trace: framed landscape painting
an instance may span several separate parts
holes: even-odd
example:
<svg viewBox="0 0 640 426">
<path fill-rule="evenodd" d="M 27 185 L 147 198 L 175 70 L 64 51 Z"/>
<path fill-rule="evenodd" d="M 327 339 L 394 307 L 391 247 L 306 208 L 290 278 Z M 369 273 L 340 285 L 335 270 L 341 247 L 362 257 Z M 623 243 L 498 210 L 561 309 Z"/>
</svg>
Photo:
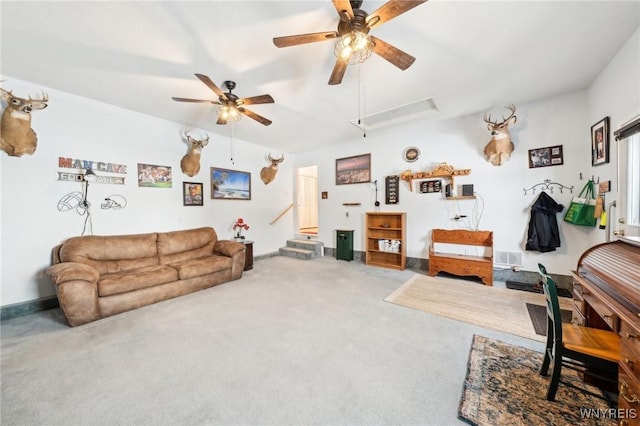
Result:
<svg viewBox="0 0 640 426">
<path fill-rule="evenodd" d="M 337 159 L 336 160 L 336 185 L 353 184 L 371 182 L 371 154 L 361 155 Z"/>
<path fill-rule="evenodd" d="M 251 200 L 251 173 L 247 172 L 211 167 L 211 199 L 238 200 Z"/>
</svg>

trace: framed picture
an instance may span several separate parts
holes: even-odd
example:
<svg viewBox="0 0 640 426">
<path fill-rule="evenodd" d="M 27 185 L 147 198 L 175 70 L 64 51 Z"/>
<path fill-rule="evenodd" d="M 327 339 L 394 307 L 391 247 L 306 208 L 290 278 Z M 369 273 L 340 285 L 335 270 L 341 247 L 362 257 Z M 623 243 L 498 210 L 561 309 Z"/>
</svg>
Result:
<svg viewBox="0 0 640 426">
<path fill-rule="evenodd" d="M 251 200 L 251 173 L 247 172 L 211 167 L 211 199 L 238 200 Z"/>
<path fill-rule="evenodd" d="M 563 148 L 562 145 L 553 146 L 528 150 L 529 168 L 535 168 L 551 166 L 562 165 L 563 163 Z"/>
<path fill-rule="evenodd" d="M 336 159 L 336 185 L 363 183 L 370 182 L 371 180 L 371 172 L 370 168 L 371 162 L 371 154 L 360 155 L 338 159 Z"/>
<path fill-rule="evenodd" d="M 609 163 L 609 117 L 605 117 L 591 127 L 591 139 L 592 161 L 592 165 L 596 165 Z"/>
<path fill-rule="evenodd" d="M 172 174 L 170 166 L 162 166 L 138 163 L 138 187 L 147 187 L 172 188 Z"/>
<path fill-rule="evenodd" d="M 183 182 L 183 206 L 203 206 L 203 183 L 187 182 Z"/>
</svg>

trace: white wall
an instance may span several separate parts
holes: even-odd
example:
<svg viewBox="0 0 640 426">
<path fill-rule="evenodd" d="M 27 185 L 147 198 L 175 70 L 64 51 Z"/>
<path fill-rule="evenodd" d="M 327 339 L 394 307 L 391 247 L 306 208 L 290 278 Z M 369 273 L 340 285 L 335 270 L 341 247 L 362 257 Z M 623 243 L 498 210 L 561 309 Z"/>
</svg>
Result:
<svg viewBox="0 0 640 426">
<path fill-rule="evenodd" d="M 247 239 L 254 240 L 254 255 L 276 252 L 293 232 L 293 211 L 287 214 L 274 225 L 268 224 L 293 201 L 293 156 L 286 153 L 275 180 L 266 186 L 259 177 L 260 169 L 270 163 L 265 159 L 270 148 L 238 140 L 233 140 L 234 164 L 230 161 L 231 143 L 226 133 L 210 134 L 210 143 L 203 149 L 199 174 L 190 178 L 181 172 L 180 160 L 188 149 L 181 137 L 181 125 L 64 93 L 3 75 L 3 88 L 13 90 L 17 96 L 36 96 L 44 89 L 49 95 L 49 105 L 45 110 L 33 112 L 32 126 L 38 135 L 38 148 L 33 156 L 12 157 L 0 152 L 2 213 L 0 223 L 1 249 L 0 302 L 1 306 L 37 299 L 55 294 L 55 290 L 44 272 L 50 261 L 51 249 L 66 238 L 82 234 L 84 218 L 73 211 L 61 212 L 57 209 L 58 200 L 65 194 L 82 189 L 80 183 L 57 181 L 56 171 L 77 172 L 58 167 L 58 157 L 64 157 L 124 164 L 128 167 L 125 185 L 103 184 L 90 184 L 89 193 L 94 235 L 126 234 L 176 230 L 204 226 L 214 226 L 220 238 L 231 238 L 233 233 L 231 228 L 237 217 L 243 217 L 252 228 L 244 233 Z M 252 180 L 252 200 L 211 200 L 209 171 L 211 166 L 250 172 Z M 171 189 L 137 187 L 137 163 L 171 166 L 174 181 Z M 182 181 L 204 183 L 204 207 L 183 207 Z M 100 203 L 110 194 L 122 194 L 127 200 L 127 208 L 120 210 L 101 210 Z M 192 129 L 192 136 L 202 135 L 200 130 Z"/>
<path fill-rule="evenodd" d="M 620 201 L 620 186 L 618 180 L 618 161 L 617 154 L 620 144 L 614 140 L 613 131 L 619 129 L 621 125 L 640 114 L 640 31 L 639 28 L 629 39 L 605 69 L 591 85 L 588 92 L 589 100 L 589 122 L 594 124 L 609 115 L 611 128 L 610 141 L 610 163 L 594 167 L 591 173 L 598 175 L 604 180 L 611 180 L 612 186 L 612 193 L 607 195 L 606 200 L 607 204 L 614 200 Z M 617 207 L 612 210 L 612 216 L 609 220 L 614 229 L 618 227 L 616 221 L 619 216 L 624 216 L 621 212 L 622 204 L 618 202 Z"/>
<path fill-rule="evenodd" d="M 401 181 L 399 205 L 384 204 L 384 177 L 410 169 L 414 172 L 428 170 L 441 162 L 447 162 L 457 168 L 472 169 L 471 175 L 457 178 L 456 185 L 471 182 L 485 204 L 478 228 L 494 230 L 494 250 L 523 252 L 523 270 L 537 271 L 537 262 L 543 262 L 551 273 L 565 274 L 574 269 L 581 254 L 589 247 L 606 240 L 604 230 L 575 226 L 562 222 L 563 213 L 557 216 L 560 227 L 562 246 L 556 252 L 544 253 L 525 251 L 530 208 L 539 193 L 525 195 L 523 190 L 547 179 L 574 188 L 573 194 L 567 191 L 549 194 L 567 208 L 571 199 L 592 176 L 615 181 L 617 162 L 612 148 L 611 164 L 591 167 L 590 126 L 605 116 L 611 116 L 612 129 L 640 112 L 640 80 L 639 30 L 633 35 L 589 89 L 517 106 L 518 123 L 511 129 L 516 148 L 510 160 L 502 166 L 496 168 L 483 159 L 482 150 L 489 137 L 480 114 L 439 122 L 413 121 L 388 129 L 368 131 L 366 139 L 355 129 L 352 143 L 296 156 L 296 167 L 318 164 L 319 191 L 328 191 L 328 199 L 320 200 L 319 237 L 328 246 L 335 247 L 335 229 L 354 229 L 354 249 L 362 252 L 364 245 L 364 212 L 373 210 L 374 191 L 369 184 L 335 185 L 335 158 L 372 153 L 372 179 L 379 179 L 381 211 L 407 211 L 407 256 L 426 259 L 430 229 L 463 227 L 466 223 L 450 220 L 457 214 L 472 216 L 477 206 L 474 201 L 446 201 L 436 194 L 420 194 L 416 189 L 409 191 L 407 183 Z M 565 165 L 528 169 L 527 150 L 562 144 Z M 418 146 L 423 153 L 416 163 L 405 163 L 400 156 L 407 146 Z M 360 207 L 343 207 L 344 202 L 362 202 Z"/>
<path fill-rule="evenodd" d="M 509 251 L 524 251 L 528 226 L 530 207 L 540 193 L 525 195 L 523 190 L 547 179 L 577 188 L 586 182 L 579 179 L 579 173 L 588 174 L 590 157 L 587 120 L 587 98 L 585 90 L 534 103 L 517 105 L 518 123 L 511 129 L 516 148 L 509 161 L 497 168 L 485 160 L 481 150 L 490 138 L 481 114 L 439 122 L 408 122 L 400 127 L 368 131 L 366 139 L 359 135 L 355 135 L 356 140 L 348 145 L 296 156 L 296 167 L 319 163 L 319 191 L 329 191 L 328 199 L 320 201 L 320 238 L 329 246 L 335 246 L 335 229 L 354 229 L 354 249 L 362 252 L 364 245 L 364 212 L 373 210 L 374 191 L 369 184 L 335 185 L 335 158 L 372 153 L 372 179 L 378 179 L 381 211 L 407 211 L 407 256 L 426 258 L 431 228 L 464 228 L 473 224 L 468 220 L 480 211 L 479 229 L 494 230 L 494 250 Z M 400 181 L 399 205 L 386 205 L 384 201 L 384 176 L 399 174 L 408 168 L 413 172 L 429 170 L 441 162 L 446 162 L 458 169 L 472 169 L 471 175 L 456 177 L 455 186 L 474 183 L 474 189 L 480 198 L 476 200 L 447 201 L 439 194 L 421 194 L 415 181 L 411 192 L 406 181 Z M 533 271 L 542 260 L 552 272 L 567 270 L 575 265 L 576 256 L 586 248 L 585 243 L 599 241 L 603 231 L 579 228 L 572 225 L 561 225 L 562 247 L 552 254 L 525 252 L 524 269 Z M 534 169 L 528 169 L 528 149 L 564 145 L 564 165 Z M 407 146 L 417 146 L 421 151 L 420 159 L 413 163 L 403 162 L 402 153 Z M 561 195 L 557 190 L 552 196 L 560 203 L 568 206 L 572 194 L 565 190 Z M 360 207 L 343 207 L 344 202 L 362 202 Z M 457 214 L 466 215 L 469 219 L 459 221 L 451 220 Z"/>
</svg>

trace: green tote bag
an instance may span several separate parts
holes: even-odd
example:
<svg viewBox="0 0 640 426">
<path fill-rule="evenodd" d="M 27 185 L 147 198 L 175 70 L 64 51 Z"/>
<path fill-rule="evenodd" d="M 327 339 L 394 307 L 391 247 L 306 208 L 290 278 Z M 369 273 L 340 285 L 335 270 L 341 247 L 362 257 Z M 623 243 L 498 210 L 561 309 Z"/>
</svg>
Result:
<svg viewBox="0 0 640 426">
<path fill-rule="evenodd" d="M 564 221 L 572 224 L 584 226 L 595 226 L 598 219 L 594 216 L 596 204 L 594 188 L 594 184 L 592 180 L 589 180 L 578 196 L 573 198 L 569 207 L 564 217 Z"/>
</svg>

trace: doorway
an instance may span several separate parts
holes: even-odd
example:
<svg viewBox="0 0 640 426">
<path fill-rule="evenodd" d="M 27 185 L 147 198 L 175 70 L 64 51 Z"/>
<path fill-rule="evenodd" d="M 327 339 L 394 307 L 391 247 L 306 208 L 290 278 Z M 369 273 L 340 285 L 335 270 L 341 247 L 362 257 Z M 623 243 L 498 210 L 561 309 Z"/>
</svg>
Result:
<svg viewBox="0 0 640 426">
<path fill-rule="evenodd" d="M 312 166 L 302 167 L 298 169 L 297 180 L 297 189 L 298 233 L 303 235 L 314 236 L 318 236 L 318 204 L 317 181 L 317 165 Z"/>
</svg>

